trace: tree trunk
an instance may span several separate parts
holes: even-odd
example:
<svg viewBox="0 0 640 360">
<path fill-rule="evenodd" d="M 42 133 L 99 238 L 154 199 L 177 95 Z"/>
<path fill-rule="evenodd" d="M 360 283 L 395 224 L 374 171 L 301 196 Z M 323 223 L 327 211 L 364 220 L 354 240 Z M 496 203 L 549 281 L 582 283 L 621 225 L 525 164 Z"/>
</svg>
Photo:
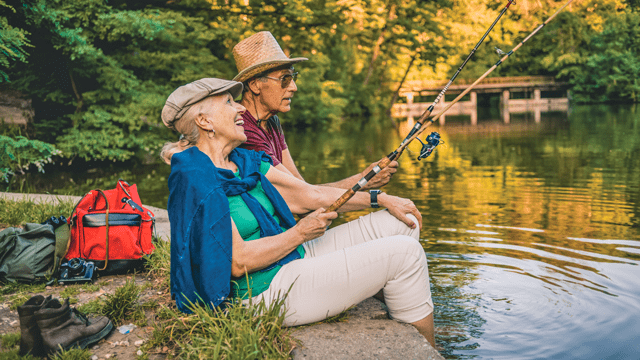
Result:
<svg viewBox="0 0 640 360">
<path fill-rule="evenodd" d="M 409 64 L 407 67 L 403 77 L 401 81 L 398 86 L 398 87 L 393 96 L 388 109 L 387 112 L 388 117 L 389 116 L 390 120 L 394 126 L 394 127 L 398 127 L 396 123 L 391 116 L 391 111 L 393 106 L 398 99 L 399 95 L 399 92 L 403 85 L 413 64 L 417 57 L 418 57 L 419 54 L 416 50 L 416 53 L 412 56 Z"/>
<path fill-rule="evenodd" d="M 395 11 L 396 5 L 392 3 L 389 10 L 388 20 L 385 24 L 382 29 L 379 37 L 375 45 L 372 53 L 372 57 L 370 62 L 367 74 L 363 84 L 365 86 L 367 85 L 374 70 L 375 66 L 375 62 L 379 55 L 381 46 L 384 42 L 387 28 L 388 28 L 389 22 L 395 18 Z"/>
<path fill-rule="evenodd" d="M 77 106 L 75 112 L 75 113 L 79 113 L 82 109 L 83 105 L 83 100 L 82 96 L 77 90 L 71 71 L 69 71 L 69 74 L 71 82 L 72 88 L 77 99 Z"/>
</svg>

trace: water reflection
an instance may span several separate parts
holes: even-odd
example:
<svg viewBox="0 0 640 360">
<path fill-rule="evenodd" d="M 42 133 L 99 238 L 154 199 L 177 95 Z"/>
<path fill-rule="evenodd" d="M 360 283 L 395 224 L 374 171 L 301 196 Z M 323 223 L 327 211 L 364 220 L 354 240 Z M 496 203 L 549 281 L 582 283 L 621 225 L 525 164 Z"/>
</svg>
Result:
<svg viewBox="0 0 640 360">
<path fill-rule="evenodd" d="M 480 118 L 474 126 L 449 116 L 444 127 L 433 126 L 445 142 L 426 160 L 416 161 L 420 144 L 412 144 L 400 161 L 400 169 L 385 192 L 413 199 L 425 218 L 421 237 L 429 262 L 439 347 L 446 358 L 459 359 L 476 358 L 503 359 L 574 358 L 587 359 L 640 357 L 640 318 L 633 316 L 640 304 L 640 160 L 640 109 L 636 107 L 585 107 L 573 107 L 571 113 L 543 113 L 538 124 L 530 117 L 512 117 L 509 124 Z M 287 133 L 287 143 L 304 177 L 311 183 L 323 183 L 338 180 L 362 170 L 397 147 L 401 138 L 390 129 L 367 128 L 337 133 Z M 96 187 L 110 188 L 120 176 L 138 184 L 143 203 L 166 206 L 168 165 L 132 166 L 126 171 L 115 167 L 70 173 L 48 171 L 44 177 L 30 176 L 27 181 L 32 190 L 79 194 Z M 360 211 L 341 215 L 336 224 L 351 220 L 368 212 Z"/>
</svg>

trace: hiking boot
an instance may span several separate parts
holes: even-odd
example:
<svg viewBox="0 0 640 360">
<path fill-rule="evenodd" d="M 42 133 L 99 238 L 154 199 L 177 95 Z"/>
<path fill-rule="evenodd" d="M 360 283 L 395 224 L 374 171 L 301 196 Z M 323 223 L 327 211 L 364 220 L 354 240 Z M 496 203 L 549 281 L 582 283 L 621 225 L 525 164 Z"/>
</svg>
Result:
<svg viewBox="0 0 640 360">
<path fill-rule="evenodd" d="M 32 297 L 22 305 L 17 308 L 19 316 L 21 334 L 19 355 L 22 356 L 29 354 L 36 357 L 43 357 L 47 355 L 42 343 L 42 338 L 34 315 L 36 311 L 40 310 L 45 303 L 51 299 L 51 296 L 45 297 L 41 295 L 37 295 Z"/>
<path fill-rule="evenodd" d="M 35 313 L 35 317 L 42 336 L 44 346 L 48 352 L 54 353 L 60 350 L 67 350 L 73 348 L 78 348 L 83 349 L 107 336 L 113 328 L 112 322 L 106 317 L 102 316 L 90 319 L 75 309 L 69 306 L 69 301 L 68 297 L 62 305 L 57 298 L 47 302 L 40 310 Z"/>
</svg>

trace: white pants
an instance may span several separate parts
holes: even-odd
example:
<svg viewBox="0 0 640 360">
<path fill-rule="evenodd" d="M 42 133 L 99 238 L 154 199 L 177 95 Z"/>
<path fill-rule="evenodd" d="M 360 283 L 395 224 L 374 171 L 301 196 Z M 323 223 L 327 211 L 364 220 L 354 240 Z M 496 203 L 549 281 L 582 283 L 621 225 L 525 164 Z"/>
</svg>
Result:
<svg viewBox="0 0 640 360">
<path fill-rule="evenodd" d="M 385 211 L 378 211 L 327 231 L 324 235 L 304 244 L 306 254 L 304 258 L 284 265 L 273 279 L 268 289 L 252 299 L 253 304 L 263 299 L 269 304 L 290 290 L 285 302 L 287 314 L 285 320 L 285 326 L 301 325 L 319 321 L 337 314 L 373 295 L 383 289 L 386 304 L 391 317 L 402 322 L 410 323 L 423 319 L 433 312 L 426 256 L 419 240 L 419 228 L 412 229 Z M 409 215 L 411 219 L 418 223 L 413 216 Z"/>
</svg>

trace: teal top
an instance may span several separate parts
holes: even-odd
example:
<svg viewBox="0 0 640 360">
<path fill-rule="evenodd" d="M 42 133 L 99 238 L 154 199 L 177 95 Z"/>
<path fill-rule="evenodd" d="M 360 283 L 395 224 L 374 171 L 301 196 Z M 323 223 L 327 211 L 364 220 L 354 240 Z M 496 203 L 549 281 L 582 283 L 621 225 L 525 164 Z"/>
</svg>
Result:
<svg viewBox="0 0 640 360">
<path fill-rule="evenodd" d="M 249 298 L 249 287 L 251 290 L 251 296 L 256 296 L 262 293 L 269 287 L 271 282 L 282 266 L 278 265 L 271 269 L 264 271 L 259 270 L 248 274 L 249 283 L 246 276 L 236 278 L 232 277 L 231 290 L 231 296 L 235 298 L 240 298 L 244 299 Z M 260 229 L 257 221 L 240 195 L 228 197 L 229 205 L 231 216 L 240 234 L 244 241 L 251 241 L 260 238 Z M 267 197 L 259 181 L 255 188 L 248 191 L 275 219 L 279 225 L 281 220 L 275 215 L 275 210 L 272 204 Z M 262 161 L 259 171 L 265 176 L 271 166 L 268 162 Z M 305 254 L 304 248 L 301 244 L 297 249 L 302 259 Z M 234 175 L 239 178 L 239 170 Z"/>
</svg>

